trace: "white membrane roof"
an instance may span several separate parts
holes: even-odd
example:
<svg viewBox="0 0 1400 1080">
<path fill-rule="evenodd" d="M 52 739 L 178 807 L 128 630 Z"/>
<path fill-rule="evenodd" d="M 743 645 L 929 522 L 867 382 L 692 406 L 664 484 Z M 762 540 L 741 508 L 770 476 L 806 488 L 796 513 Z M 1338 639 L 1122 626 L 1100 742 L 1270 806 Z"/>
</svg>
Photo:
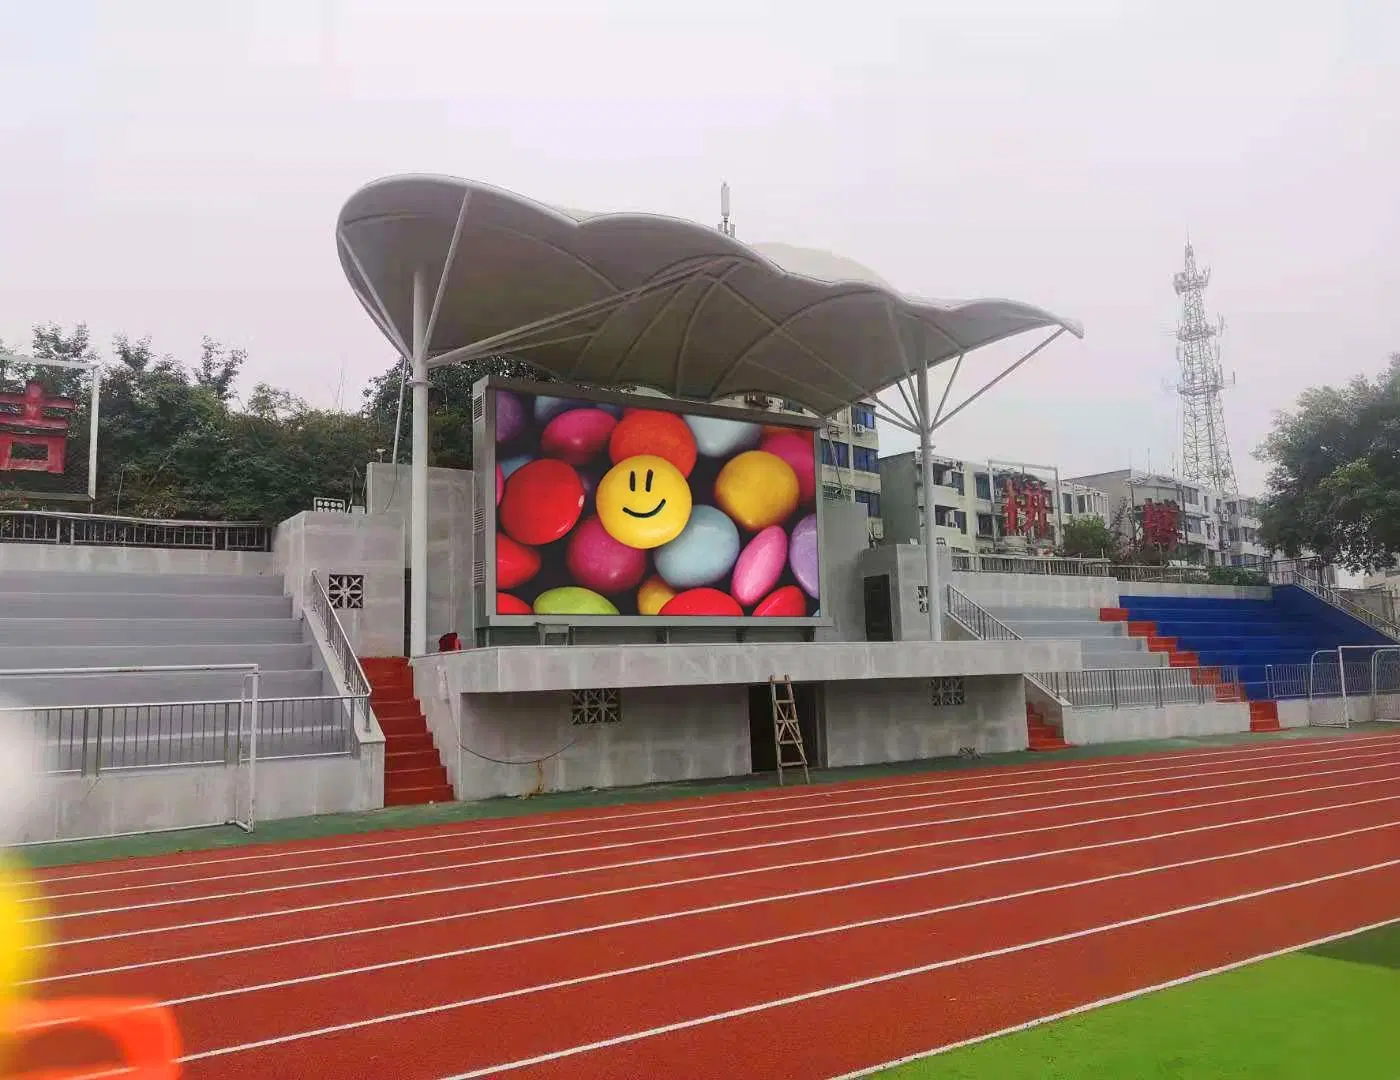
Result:
<svg viewBox="0 0 1400 1080">
<path fill-rule="evenodd" d="M 413 278 L 421 272 L 429 367 L 496 352 L 516 355 L 564 380 L 595 385 L 645 385 L 681 399 L 709 400 L 752 391 L 793 399 L 824 415 L 878 392 L 920 370 L 1026 331 L 1063 329 L 1082 337 L 1080 324 L 1031 305 L 1006 299 L 939 301 L 904 296 L 864 266 L 830 253 L 778 244 L 749 245 L 695 222 L 653 214 L 623 213 L 592 214 L 554 208 L 486 184 L 444 176 L 406 175 L 377 180 L 353 194 L 340 213 L 337 238 L 340 261 L 355 293 L 385 335 L 406 354 L 414 343 Z"/>
</svg>

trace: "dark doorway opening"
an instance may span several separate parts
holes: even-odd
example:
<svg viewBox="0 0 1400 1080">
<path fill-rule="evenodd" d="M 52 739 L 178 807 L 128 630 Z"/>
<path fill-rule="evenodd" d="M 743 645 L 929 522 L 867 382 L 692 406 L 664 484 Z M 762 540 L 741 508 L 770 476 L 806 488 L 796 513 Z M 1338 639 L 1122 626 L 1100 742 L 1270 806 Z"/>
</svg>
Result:
<svg viewBox="0 0 1400 1080">
<path fill-rule="evenodd" d="M 751 760 L 751 770 L 755 773 L 777 772 L 774 722 L 769 683 L 749 686 L 749 705 Z M 793 693 L 801 733 L 810 769 L 820 767 L 825 761 L 825 750 L 819 711 L 821 706 L 820 683 L 793 683 Z"/>
<path fill-rule="evenodd" d="M 890 576 L 885 574 L 865 577 L 863 581 L 864 611 L 866 637 L 867 641 L 893 641 L 893 617 Z"/>
</svg>

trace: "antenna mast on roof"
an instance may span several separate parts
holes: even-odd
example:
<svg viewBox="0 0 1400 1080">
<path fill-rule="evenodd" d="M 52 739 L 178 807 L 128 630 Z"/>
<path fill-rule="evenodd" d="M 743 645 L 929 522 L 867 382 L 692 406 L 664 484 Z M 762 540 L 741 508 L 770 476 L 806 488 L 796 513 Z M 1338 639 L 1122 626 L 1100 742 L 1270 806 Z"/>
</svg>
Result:
<svg viewBox="0 0 1400 1080">
<path fill-rule="evenodd" d="M 1204 293 L 1210 281 L 1210 269 L 1198 266 L 1189 239 L 1185 248 L 1185 267 L 1173 279 L 1175 291 L 1182 300 L 1182 310 L 1177 332 L 1177 352 L 1181 375 L 1178 387 L 1182 416 L 1182 450 L 1181 471 L 1184 479 L 1204 484 L 1225 497 L 1235 496 L 1238 490 L 1222 408 L 1222 391 L 1234 383 L 1222 377 L 1218 336 L 1223 328 L 1223 321 L 1208 323 L 1204 302 Z"/>
<path fill-rule="evenodd" d="M 735 230 L 730 218 L 730 189 L 727 182 L 722 181 L 720 191 L 721 220 L 718 228 L 721 233 L 731 238 L 735 237 Z"/>
</svg>

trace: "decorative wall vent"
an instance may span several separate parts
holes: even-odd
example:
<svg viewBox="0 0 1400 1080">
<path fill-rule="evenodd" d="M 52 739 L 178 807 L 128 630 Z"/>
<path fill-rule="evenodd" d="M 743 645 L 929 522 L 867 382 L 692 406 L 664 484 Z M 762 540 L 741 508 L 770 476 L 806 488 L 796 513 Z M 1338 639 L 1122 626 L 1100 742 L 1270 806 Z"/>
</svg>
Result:
<svg viewBox="0 0 1400 1080">
<path fill-rule="evenodd" d="M 961 706 L 965 704 L 965 682 L 963 676 L 944 676 L 930 679 L 930 688 L 931 704 L 936 707 Z"/>
<path fill-rule="evenodd" d="M 576 725 L 584 725 L 618 723 L 621 719 L 620 692 L 615 688 L 573 690 L 571 694 L 571 722 Z"/>
<path fill-rule="evenodd" d="M 362 610 L 364 606 L 364 574 L 330 573 L 327 578 L 327 592 L 332 608 L 343 610 Z"/>
</svg>

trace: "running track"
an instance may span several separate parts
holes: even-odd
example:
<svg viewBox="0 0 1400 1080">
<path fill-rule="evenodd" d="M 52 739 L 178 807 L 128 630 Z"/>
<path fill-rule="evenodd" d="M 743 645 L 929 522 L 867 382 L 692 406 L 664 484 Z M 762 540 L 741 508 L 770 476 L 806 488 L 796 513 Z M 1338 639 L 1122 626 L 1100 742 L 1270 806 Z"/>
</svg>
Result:
<svg viewBox="0 0 1400 1080">
<path fill-rule="evenodd" d="M 629 1078 L 827 1078 L 843 1076 L 1400 916 L 1400 733 L 912 776 L 500 820 L 50 870 L 41 876 L 48 898 L 33 911 L 49 936 L 37 996 L 142 995 L 173 1007 L 184 1037 L 189 1078 Z"/>
</svg>

